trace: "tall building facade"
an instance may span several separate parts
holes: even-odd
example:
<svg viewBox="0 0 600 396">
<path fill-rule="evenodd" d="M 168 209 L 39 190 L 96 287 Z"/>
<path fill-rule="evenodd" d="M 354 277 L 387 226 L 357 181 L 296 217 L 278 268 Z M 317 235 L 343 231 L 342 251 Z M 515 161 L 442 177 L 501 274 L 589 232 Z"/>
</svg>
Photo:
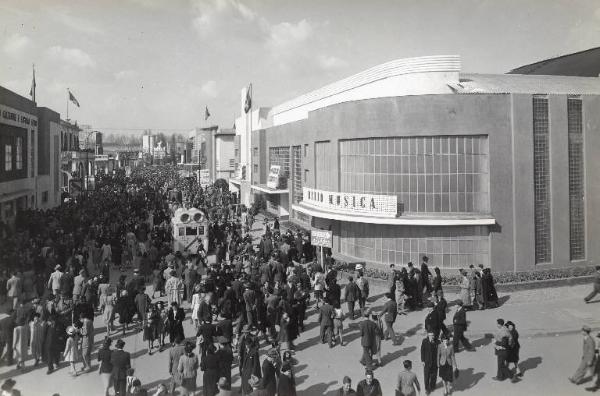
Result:
<svg viewBox="0 0 600 396">
<path fill-rule="evenodd" d="M 252 192 L 266 199 L 268 210 L 279 215 L 289 214 L 290 220 L 307 228 L 332 230 L 334 256 L 377 265 L 417 263 L 426 255 L 432 265 L 450 269 L 480 264 L 491 266 L 494 271 L 515 271 L 593 263 L 600 254 L 600 244 L 594 243 L 600 229 L 600 173 L 594 171 L 600 164 L 600 79 L 586 77 L 466 74 L 461 72 L 459 56 L 433 56 L 392 61 L 303 95 L 271 109 L 269 116 L 272 126 L 252 133 Z M 269 186 L 274 168 L 288 183 Z"/>
</svg>

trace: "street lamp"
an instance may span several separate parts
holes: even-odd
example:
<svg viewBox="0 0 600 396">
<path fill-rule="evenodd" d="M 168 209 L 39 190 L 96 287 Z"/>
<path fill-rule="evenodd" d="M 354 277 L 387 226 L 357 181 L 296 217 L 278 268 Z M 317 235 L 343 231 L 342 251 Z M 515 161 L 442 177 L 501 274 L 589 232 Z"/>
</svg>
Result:
<svg viewBox="0 0 600 396">
<path fill-rule="evenodd" d="M 89 171 L 90 173 L 89 164 L 89 153 L 88 140 L 90 136 L 94 133 L 94 131 L 90 131 L 86 133 L 85 144 L 86 159 L 85 170 L 85 193 L 87 197 L 88 192 L 89 182 Z"/>
</svg>

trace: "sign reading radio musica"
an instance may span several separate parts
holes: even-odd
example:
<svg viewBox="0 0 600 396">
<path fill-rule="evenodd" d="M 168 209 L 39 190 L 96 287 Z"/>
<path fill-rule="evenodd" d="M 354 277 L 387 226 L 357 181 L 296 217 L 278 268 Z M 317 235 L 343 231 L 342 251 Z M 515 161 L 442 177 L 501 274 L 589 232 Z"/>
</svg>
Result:
<svg viewBox="0 0 600 396">
<path fill-rule="evenodd" d="M 346 213 L 352 212 L 366 215 L 370 215 L 390 217 L 396 217 L 398 212 L 398 207 L 397 196 L 350 193 L 333 192 L 303 187 L 303 203 L 316 207 L 339 212 Z"/>
</svg>

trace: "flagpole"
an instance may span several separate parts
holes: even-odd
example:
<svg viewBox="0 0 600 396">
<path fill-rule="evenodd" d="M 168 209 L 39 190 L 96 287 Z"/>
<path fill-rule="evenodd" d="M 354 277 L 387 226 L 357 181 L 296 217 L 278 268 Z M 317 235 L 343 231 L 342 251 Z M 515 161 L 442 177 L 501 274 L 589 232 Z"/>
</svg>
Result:
<svg viewBox="0 0 600 396">
<path fill-rule="evenodd" d="M 67 122 L 69 119 L 69 95 L 67 95 L 67 102 L 66 117 Z M 67 88 L 68 94 L 69 92 L 69 88 Z"/>
</svg>

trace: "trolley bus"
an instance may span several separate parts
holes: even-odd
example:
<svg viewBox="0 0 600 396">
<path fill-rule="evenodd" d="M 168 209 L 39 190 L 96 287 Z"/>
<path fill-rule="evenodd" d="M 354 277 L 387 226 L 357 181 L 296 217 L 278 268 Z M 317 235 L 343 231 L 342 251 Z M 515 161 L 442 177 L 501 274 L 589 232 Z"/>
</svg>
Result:
<svg viewBox="0 0 600 396">
<path fill-rule="evenodd" d="M 203 211 L 196 208 L 176 208 L 171 219 L 173 234 L 173 251 L 182 253 L 187 252 L 190 254 L 196 254 L 198 248 L 201 243 L 206 251 L 208 244 L 208 219 L 206 215 Z"/>
</svg>

